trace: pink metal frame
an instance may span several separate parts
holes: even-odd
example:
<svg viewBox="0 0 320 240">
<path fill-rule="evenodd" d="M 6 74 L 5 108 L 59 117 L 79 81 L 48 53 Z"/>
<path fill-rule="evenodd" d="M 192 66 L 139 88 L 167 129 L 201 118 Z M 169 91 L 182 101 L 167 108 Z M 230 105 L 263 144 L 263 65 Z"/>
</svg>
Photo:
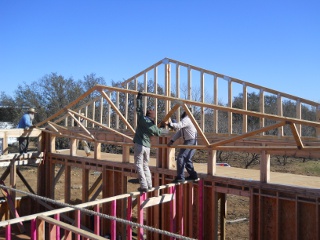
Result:
<svg viewBox="0 0 320 240">
<path fill-rule="evenodd" d="M 171 186 L 167 189 L 167 193 L 172 194 L 172 199 L 170 202 L 170 219 L 171 219 L 169 228 L 170 232 L 177 233 L 184 236 L 184 190 L 185 184 L 178 184 L 180 185 Z M 203 192 L 204 184 L 202 179 L 198 183 L 198 217 L 198 226 L 197 239 L 203 239 Z M 142 205 L 147 199 L 148 193 L 142 193 L 137 196 L 138 200 L 137 210 L 138 218 L 138 223 L 142 225 L 144 224 L 144 209 Z M 49 224 L 50 235 L 51 239 L 62 239 L 60 227 Z M 35 240 L 39 238 L 38 233 L 37 218 L 31 220 L 31 228 L 30 239 Z M 126 218 L 129 222 L 132 220 L 133 200 L 133 194 L 127 197 L 127 213 Z M 101 224 L 100 217 L 97 215 L 94 216 L 94 234 L 99 235 L 100 237 Z M 80 229 L 81 221 L 81 210 L 75 210 L 75 219 L 74 226 Z M 111 239 L 116 240 L 117 235 L 116 220 L 111 220 Z M 117 204 L 116 200 L 111 200 L 111 216 L 116 217 Z M 132 240 L 132 225 L 126 225 L 126 240 Z M 11 240 L 11 226 L 10 224 L 6 226 L 6 239 Z M 144 228 L 138 228 L 138 239 L 143 239 L 144 232 Z M 66 230 L 64 235 L 65 239 L 71 239 L 72 233 Z M 94 205 L 94 212 L 99 213 L 101 204 Z M 75 239 L 81 240 L 80 234 L 75 233 Z M 60 214 L 55 214 L 54 218 L 59 221 L 60 219 Z"/>
</svg>

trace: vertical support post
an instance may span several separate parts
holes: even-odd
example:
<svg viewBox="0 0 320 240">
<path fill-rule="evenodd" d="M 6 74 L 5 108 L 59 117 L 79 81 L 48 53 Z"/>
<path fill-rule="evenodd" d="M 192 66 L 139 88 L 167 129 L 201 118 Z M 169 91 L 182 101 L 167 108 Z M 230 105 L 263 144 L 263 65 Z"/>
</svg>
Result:
<svg viewBox="0 0 320 240">
<path fill-rule="evenodd" d="M 144 72 L 144 92 L 146 92 L 147 94 L 148 90 L 148 85 L 147 76 L 147 72 Z M 146 97 L 144 97 L 144 103 L 143 107 L 144 109 L 144 113 L 146 113 L 148 104 L 148 98 Z"/>
<path fill-rule="evenodd" d="M 82 165 L 82 202 L 88 202 L 89 194 L 89 171 L 90 170 L 86 169 L 85 162 L 83 162 Z M 83 222 L 86 222 L 85 219 L 86 218 L 82 218 Z"/>
<path fill-rule="evenodd" d="M 42 220 L 38 219 L 36 220 L 37 230 L 37 240 L 45 240 L 45 222 Z"/>
<path fill-rule="evenodd" d="M 98 215 L 94 215 L 94 234 L 99 235 L 100 235 L 100 216 Z M 94 206 L 94 210 L 96 213 L 100 213 L 100 204 L 98 204 Z"/>
<path fill-rule="evenodd" d="M 37 150 L 38 152 L 42 152 L 42 132 L 38 137 Z"/>
<path fill-rule="evenodd" d="M 107 121 L 107 126 L 110 127 L 111 127 L 111 108 L 110 104 L 108 104 L 108 108 Z M 108 94 L 107 94 L 110 99 L 111 99 L 111 93 L 109 90 Z"/>
<path fill-rule="evenodd" d="M 31 240 L 36 240 L 37 238 L 36 223 L 36 219 L 32 219 L 30 222 L 30 230 L 31 228 L 30 232 L 30 236 Z"/>
<path fill-rule="evenodd" d="M 171 202 L 170 203 L 170 217 L 171 221 L 170 222 L 170 232 L 176 233 L 176 222 L 175 224 L 176 216 L 176 201 L 175 192 L 176 190 L 175 186 L 173 186 L 169 188 L 169 194 L 173 194 L 173 197 Z M 173 237 L 170 237 L 170 240 L 173 240 Z"/>
<path fill-rule="evenodd" d="M 183 225 L 184 220 L 183 207 L 184 207 L 183 200 L 184 195 L 183 190 L 183 185 L 181 184 L 180 183 L 177 187 L 177 196 L 176 194 L 177 200 L 177 205 L 178 203 L 177 210 L 177 233 L 181 235 L 184 235 L 184 223 Z"/>
<path fill-rule="evenodd" d="M 77 154 L 77 147 L 79 140 L 72 138 L 70 138 L 70 156 L 76 156 Z"/>
<path fill-rule="evenodd" d="M 104 102 L 104 98 L 102 97 L 101 96 L 100 103 L 100 124 L 104 123 L 103 122 L 103 112 L 104 104 L 103 106 Z M 109 125 L 108 126 L 109 128 Z"/>
<path fill-rule="evenodd" d="M 166 148 L 167 150 L 167 155 L 168 153 L 167 157 L 168 161 L 168 166 L 165 167 L 172 170 L 174 170 L 176 169 L 175 152 L 175 148 Z"/>
<path fill-rule="evenodd" d="M 296 105 L 296 118 L 301 119 L 301 101 L 299 100 L 297 100 Z M 297 131 L 300 136 L 301 136 L 301 124 L 296 124 Z M 319 120 L 320 119 L 316 120 L 319 121 Z"/>
<path fill-rule="evenodd" d="M 135 112 L 134 117 L 134 128 L 136 128 L 137 124 L 137 115 Z M 138 82 L 136 78 L 134 80 L 135 90 L 139 91 L 138 90 Z M 136 100 L 136 98 L 137 96 L 134 97 L 135 100 L 133 101 L 134 103 L 134 109 L 136 110 L 137 105 Z"/>
<path fill-rule="evenodd" d="M 176 97 L 179 98 L 180 98 L 180 66 L 177 62 L 176 64 Z M 180 108 L 178 108 L 177 113 L 178 116 L 180 116 Z"/>
<path fill-rule="evenodd" d="M 204 102 L 205 90 L 204 92 L 205 84 L 204 73 L 202 70 L 200 74 L 201 91 L 201 102 L 204 103 Z M 205 119 L 204 108 L 202 105 L 201 110 L 201 126 L 200 126 L 203 132 L 205 132 Z"/>
<path fill-rule="evenodd" d="M 3 153 L 2 153 L 3 155 L 7 155 L 9 151 L 8 150 L 8 141 L 7 132 L 3 132 L 3 140 L 2 145 L 3 143 L 2 149 Z"/>
<path fill-rule="evenodd" d="M 213 88 L 214 96 L 214 104 L 217 105 L 218 105 L 218 78 L 215 74 L 214 77 L 214 90 Z M 213 133 L 218 133 L 218 125 L 219 127 L 218 120 L 218 110 L 215 109 L 213 110 L 214 114 L 214 124 Z"/>
<path fill-rule="evenodd" d="M 95 113 L 96 107 L 95 109 L 96 105 L 96 101 L 95 100 L 92 104 L 92 120 L 95 121 Z M 92 128 L 96 127 L 95 126 L 94 122 L 93 124 L 92 122 Z"/>
<path fill-rule="evenodd" d="M 264 101 L 264 92 L 261 88 L 260 90 L 259 101 L 259 109 L 261 113 L 264 113 L 265 112 Z M 260 117 L 260 128 L 263 128 L 265 124 L 265 120 L 264 117 Z M 263 136 L 264 134 L 264 133 L 263 131 L 262 133 L 259 134 Z"/>
<path fill-rule="evenodd" d="M 208 152 L 208 156 L 207 173 L 210 175 L 215 175 L 216 173 L 216 160 L 217 150 L 209 149 Z"/>
<path fill-rule="evenodd" d="M 138 206 L 137 204 L 138 210 L 138 223 L 142 225 L 143 225 L 143 219 L 144 221 L 143 214 L 144 210 L 141 207 L 142 204 L 146 199 L 147 194 L 145 193 L 141 193 L 138 197 Z M 138 240 L 143 240 L 144 238 L 143 236 L 144 232 L 143 228 L 141 228 L 139 227 L 137 232 Z"/>
<path fill-rule="evenodd" d="M 154 94 L 158 94 L 158 84 L 157 67 L 154 67 Z M 158 109 L 159 108 L 155 107 L 155 116 L 156 116 L 155 120 L 156 124 L 158 121 L 157 117 L 158 115 Z M 156 98 L 154 98 L 154 106 L 158 106 L 158 99 Z"/>
<path fill-rule="evenodd" d="M 75 210 L 75 227 L 76 227 L 80 229 L 81 218 L 81 214 L 80 210 Z M 75 233 L 75 238 L 76 240 L 80 240 L 81 237 L 80 234 Z"/>
<path fill-rule="evenodd" d="M 8 224 L 5 228 L 5 234 L 6 238 L 4 239 L 11 240 L 11 224 Z"/>
<path fill-rule="evenodd" d="M 204 225 L 203 227 L 204 215 L 204 206 L 203 202 L 204 184 L 202 179 L 200 179 L 198 185 L 198 239 L 201 240 L 203 239 L 203 233 Z"/>
<path fill-rule="evenodd" d="M 244 82 L 243 85 L 243 110 L 247 110 L 247 97 L 248 99 L 247 92 L 247 87 Z M 247 133 L 247 115 L 245 114 L 241 115 L 243 116 L 242 133 L 242 134 Z"/>
<path fill-rule="evenodd" d="M 221 239 L 225 239 L 226 232 L 225 227 L 226 223 L 227 207 L 227 203 L 226 194 L 224 193 L 219 193 L 220 197 L 220 229 Z"/>
<path fill-rule="evenodd" d="M 55 147 L 55 143 L 56 137 L 51 135 L 50 136 L 50 150 L 48 150 L 52 153 L 55 153 L 56 149 Z"/>
<path fill-rule="evenodd" d="M 125 93 L 125 112 L 124 116 L 127 120 L 128 118 L 128 109 L 129 97 L 128 93 Z M 128 91 L 129 87 L 129 85 L 127 82 L 126 84 L 126 88 Z M 124 127 L 126 129 L 128 128 L 126 124 Z"/>
<path fill-rule="evenodd" d="M 192 91 L 192 71 L 190 66 L 188 66 L 188 100 L 192 100 L 192 93 L 191 95 Z"/>
<path fill-rule="evenodd" d="M 195 205 L 195 198 L 194 185 L 192 184 L 186 184 L 184 185 L 185 193 L 188 196 L 184 199 L 185 203 L 186 209 L 183 210 L 186 212 L 185 217 L 186 221 L 185 222 L 186 226 L 190 226 L 188 227 L 186 227 L 185 234 L 188 236 L 193 236 L 194 228 L 194 213 L 193 209 Z M 196 214 L 196 211 L 195 212 Z"/>
<path fill-rule="evenodd" d="M 261 154 L 261 161 L 262 159 L 260 166 L 261 167 L 260 172 L 260 181 L 264 183 L 266 183 L 270 182 L 270 154 L 267 154 L 266 151 L 262 151 Z"/>
<path fill-rule="evenodd" d="M 71 198 L 71 169 L 70 164 L 69 166 L 67 162 L 65 162 L 65 190 L 64 188 L 65 202 L 68 203 L 69 203 Z"/>
<path fill-rule="evenodd" d="M 15 157 L 11 160 L 10 167 L 10 187 L 14 189 L 16 188 L 17 176 L 17 167 L 15 163 L 16 158 Z M 15 210 L 16 208 L 16 192 L 12 190 L 9 190 L 10 198 L 12 199 L 12 203 Z"/>
<path fill-rule="evenodd" d="M 123 145 L 122 148 L 122 162 L 127 163 L 131 162 L 130 161 L 130 146 L 126 145 Z"/>
<path fill-rule="evenodd" d="M 277 100 L 277 112 L 278 116 L 283 116 L 282 100 L 282 96 L 279 94 L 278 93 Z M 284 134 L 283 130 L 283 126 L 282 126 L 278 128 L 278 137 L 282 137 Z"/>
<path fill-rule="evenodd" d="M 318 121 L 319 123 L 320 119 L 320 105 L 318 105 L 316 109 L 316 121 Z M 320 128 L 316 128 L 316 134 L 317 138 L 320 138 Z"/>
<path fill-rule="evenodd" d="M 166 96 L 171 96 L 171 89 L 170 72 L 171 74 L 170 69 L 170 65 L 167 61 L 165 64 L 165 92 Z M 168 113 L 171 105 L 171 101 L 170 100 L 166 100 L 165 109 L 165 113 Z"/>
<path fill-rule="evenodd" d="M 115 220 L 111 220 L 111 240 L 116 240 L 117 235 L 116 228 L 116 222 Z M 111 216 L 116 217 L 116 200 L 113 200 L 111 203 Z"/>
<path fill-rule="evenodd" d="M 127 198 L 127 220 L 130 221 L 132 220 L 132 196 L 131 196 Z M 126 227 L 126 232 L 127 234 L 126 238 L 127 240 L 131 240 L 132 238 L 132 226 L 128 224 Z"/>
<path fill-rule="evenodd" d="M 94 142 L 95 149 L 94 154 L 94 158 L 97 159 L 101 159 L 101 143 L 97 142 Z"/>
<path fill-rule="evenodd" d="M 116 92 L 116 106 L 118 110 L 119 108 L 119 103 L 120 101 L 119 92 Z M 120 115 L 116 114 L 116 127 L 115 125 L 116 129 L 119 129 L 119 116 Z"/>
<path fill-rule="evenodd" d="M 60 240 L 61 239 L 60 236 L 60 226 L 56 225 L 58 226 L 55 226 L 55 228 L 56 240 Z M 60 221 L 60 214 L 55 214 L 54 217 L 54 219 L 57 219 L 55 220 Z"/>
<path fill-rule="evenodd" d="M 228 107 L 232 108 L 232 82 L 230 78 L 228 78 Z M 228 134 L 230 135 L 233 133 L 232 114 L 233 116 L 232 112 L 228 112 Z"/>
<path fill-rule="evenodd" d="M 51 240 L 55 239 L 57 240 L 56 231 L 56 226 L 53 224 L 49 223 L 48 226 L 49 224 L 49 239 L 53 239 Z"/>
</svg>

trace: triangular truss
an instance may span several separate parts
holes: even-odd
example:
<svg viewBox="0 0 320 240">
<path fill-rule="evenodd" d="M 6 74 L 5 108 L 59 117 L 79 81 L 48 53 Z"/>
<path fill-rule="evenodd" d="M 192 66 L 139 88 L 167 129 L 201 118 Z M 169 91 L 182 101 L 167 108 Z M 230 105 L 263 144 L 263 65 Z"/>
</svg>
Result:
<svg viewBox="0 0 320 240">
<path fill-rule="evenodd" d="M 202 75 L 205 71 L 216 77 L 222 77 L 230 81 L 240 81 L 239 79 L 233 79 L 217 73 L 202 69 L 170 59 L 165 59 L 160 61 L 131 78 L 122 83 L 122 87 L 116 87 L 97 85 L 88 91 L 59 111 L 42 122 L 37 124 L 37 127 L 47 126 L 43 131 L 62 137 L 69 137 L 78 139 L 82 139 L 93 142 L 102 142 L 92 134 L 91 129 L 86 126 L 79 121 L 80 118 L 85 119 L 89 125 L 109 132 L 117 136 L 121 136 L 125 142 L 132 142 L 132 137 L 135 132 L 136 120 L 132 123 L 127 120 L 128 112 L 122 114 L 119 108 L 119 103 L 113 101 L 110 97 L 112 93 L 120 94 L 125 94 L 126 98 L 130 96 L 135 98 L 138 93 L 137 84 L 137 78 L 143 77 L 145 86 L 147 83 L 147 72 L 153 70 L 156 74 L 156 68 L 161 65 L 165 65 L 165 71 L 164 75 L 165 85 L 165 94 L 158 94 L 156 89 L 154 92 L 147 92 L 146 86 L 144 91 L 145 103 L 149 99 L 155 99 L 155 103 L 160 100 L 165 102 L 166 108 L 165 115 L 162 121 L 166 121 L 177 111 L 184 110 L 197 128 L 199 139 L 201 143 L 197 148 L 223 150 L 240 150 L 244 151 L 261 150 L 275 151 L 282 149 L 286 151 L 290 150 L 294 151 L 299 150 L 316 151 L 320 150 L 319 145 L 313 146 L 315 142 L 318 142 L 317 138 L 313 138 L 305 144 L 303 143 L 299 128 L 302 125 L 313 127 L 317 129 L 320 127 L 320 123 L 296 118 L 291 118 L 278 115 L 264 113 L 243 109 L 233 108 L 230 106 L 222 106 L 215 103 L 207 103 L 203 101 L 195 101 L 191 99 L 184 99 L 178 96 L 174 98 L 171 93 L 170 83 L 171 79 L 168 76 L 170 62 L 183 67 L 198 69 Z M 229 117 L 228 122 L 232 118 L 232 114 L 241 114 L 245 120 L 247 116 L 253 116 L 262 119 L 269 119 L 276 123 L 269 126 L 262 126 L 258 129 L 250 132 L 244 132 L 238 135 L 230 134 L 219 137 L 219 133 L 215 132 L 213 133 L 204 131 L 204 124 L 206 120 L 202 117 L 197 121 L 189 110 L 190 106 L 202 109 L 212 110 L 217 115 L 218 111 L 227 112 Z M 283 145 L 268 145 L 264 144 L 252 147 L 246 143 L 242 146 L 236 145 L 235 143 L 258 135 L 260 139 L 264 138 L 264 133 L 270 130 L 284 127 L 285 125 L 289 125 L 292 133 L 291 137 L 286 137 L 287 144 Z M 104 101 L 116 116 L 118 123 L 121 122 L 126 131 L 102 122 L 102 117 L 96 120 L 94 115 L 96 102 L 100 102 L 100 106 Z M 73 109 L 77 104 L 92 93 L 99 93 L 99 95 L 89 102 L 75 109 Z M 135 89 L 129 89 L 127 85 L 132 82 L 134 82 Z M 79 128 L 70 127 L 70 122 L 76 123 Z M 88 114 L 88 109 L 92 106 L 92 115 Z M 241 81 L 241 84 L 250 86 L 250 83 Z M 103 115 L 102 108 L 100 108 L 100 116 Z M 62 121 L 66 121 L 64 125 L 60 125 Z M 276 139 L 280 136 L 272 136 Z M 67 117 L 72 120 L 67 121 Z M 128 109 L 127 105 L 124 109 Z"/>
</svg>

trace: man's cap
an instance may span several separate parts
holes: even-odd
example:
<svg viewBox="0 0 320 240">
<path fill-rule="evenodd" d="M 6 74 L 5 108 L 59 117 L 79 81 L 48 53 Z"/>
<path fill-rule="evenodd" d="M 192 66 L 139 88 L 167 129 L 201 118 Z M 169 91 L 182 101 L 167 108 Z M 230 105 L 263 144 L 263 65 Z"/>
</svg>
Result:
<svg viewBox="0 0 320 240">
<path fill-rule="evenodd" d="M 29 108 L 28 111 L 28 113 L 37 113 L 34 108 Z"/>
<path fill-rule="evenodd" d="M 146 116 L 147 116 L 154 119 L 155 117 L 155 112 L 152 110 L 147 110 Z"/>
</svg>

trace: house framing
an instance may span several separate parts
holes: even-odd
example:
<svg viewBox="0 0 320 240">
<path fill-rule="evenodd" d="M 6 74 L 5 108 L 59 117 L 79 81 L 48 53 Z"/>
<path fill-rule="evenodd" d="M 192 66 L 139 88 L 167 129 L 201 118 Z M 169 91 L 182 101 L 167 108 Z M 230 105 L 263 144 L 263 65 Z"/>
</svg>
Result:
<svg viewBox="0 0 320 240">
<path fill-rule="evenodd" d="M 172 239 L 176 238 L 211 239 L 225 239 L 227 199 L 228 193 L 250 198 L 249 239 L 320 239 L 320 177 L 314 177 L 270 172 L 270 155 L 277 154 L 300 157 L 319 158 L 320 154 L 319 136 L 320 122 L 303 119 L 302 109 L 305 105 L 315 109 L 315 119 L 320 119 L 320 108 L 319 103 L 314 102 L 174 60 L 165 58 L 127 80 L 117 87 L 97 85 L 43 122 L 38 123 L 36 128 L 28 131 L 22 129 L 0 130 L 0 136 L 3 140 L 3 154 L 0 159 L 0 163 L 5 169 L 1 176 L 2 183 L 0 185 L 6 200 L 1 207 L 2 220 L 0 226 L 4 228 L 6 238 L 11 240 L 12 226 L 17 226 L 20 232 L 26 232 L 25 223 L 30 221 L 30 239 L 63 238 L 70 239 L 74 236 L 86 239 L 101 239 L 107 235 L 112 239 L 133 239 L 133 232 L 136 227 L 136 239 Z M 136 116 L 131 114 L 131 110 L 135 108 L 134 100 L 139 90 L 144 91 L 144 107 L 163 105 L 165 110 L 161 113 L 156 106 L 156 122 L 165 121 L 174 116 L 179 120 L 180 112 L 185 110 L 198 130 L 198 144 L 196 148 L 207 152 L 207 163 L 196 169 L 199 173 L 199 181 L 189 181 L 179 184 L 172 183 L 175 173 L 175 149 L 185 147 L 180 141 L 171 148 L 166 145 L 173 132 L 152 139 L 152 148 L 156 150 L 156 157 L 150 166 L 154 188 L 147 193 L 133 192 L 129 193 L 127 187 L 128 180 L 137 176 L 132 155 L 130 151 L 137 121 Z M 261 155 L 259 171 L 222 167 L 217 166 L 217 151 L 253 152 Z M 8 153 L 7 138 L 27 135 L 38 139 L 38 150 L 23 155 Z M 82 175 L 81 204 L 71 205 L 72 168 L 81 169 Z M 20 165 L 37 164 L 37 190 L 30 186 L 19 169 Z M 268 93 L 277 97 L 276 113 L 265 113 L 265 97 Z M 86 140 L 92 145 L 93 155 L 89 157 L 80 154 L 76 144 L 80 140 Z M 21 179 L 28 190 L 23 202 L 16 200 L 16 188 L 17 176 Z M 240 87 L 243 98 L 243 108 L 233 108 L 232 103 L 234 86 Z M 249 110 L 248 91 L 259 92 L 259 111 Z M 283 100 L 294 101 L 296 108 L 295 117 L 288 117 L 283 114 Z M 224 81 L 227 91 L 228 105 L 224 106 L 219 104 L 219 81 Z M 55 187 L 64 175 L 64 197 L 62 202 L 55 198 Z M 112 154 L 101 151 L 102 146 L 110 144 L 121 148 L 121 154 Z M 70 148 L 66 150 L 56 149 L 57 139 L 68 139 Z M 233 120 L 234 115 L 240 115 L 242 120 L 240 133 L 235 133 L 235 124 Z M 248 117 L 259 118 L 259 129 L 250 129 Z M 88 184 L 92 170 L 100 175 L 93 184 Z M 314 128 L 314 136 L 303 136 L 303 128 Z M 226 112 L 226 121 L 219 121 L 219 112 Z M 276 129 L 277 135 L 268 135 L 267 131 Z M 190 112 L 190 106 L 198 112 L 198 117 Z M 194 90 L 200 95 L 199 99 L 194 99 Z M 158 92 L 158 85 L 163 86 L 163 92 Z M 205 98 L 208 92 L 212 95 L 209 100 Z M 81 116 L 86 120 L 84 124 L 79 121 Z M 290 129 L 290 134 L 285 133 L 284 128 Z M 187 91 L 181 91 L 184 83 Z M 23 208 L 28 214 L 20 214 Z M 150 75 L 153 80 L 150 87 Z M 225 131 L 221 132 L 223 123 Z M 135 210 L 136 219 L 132 216 Z"/>
</svg>

